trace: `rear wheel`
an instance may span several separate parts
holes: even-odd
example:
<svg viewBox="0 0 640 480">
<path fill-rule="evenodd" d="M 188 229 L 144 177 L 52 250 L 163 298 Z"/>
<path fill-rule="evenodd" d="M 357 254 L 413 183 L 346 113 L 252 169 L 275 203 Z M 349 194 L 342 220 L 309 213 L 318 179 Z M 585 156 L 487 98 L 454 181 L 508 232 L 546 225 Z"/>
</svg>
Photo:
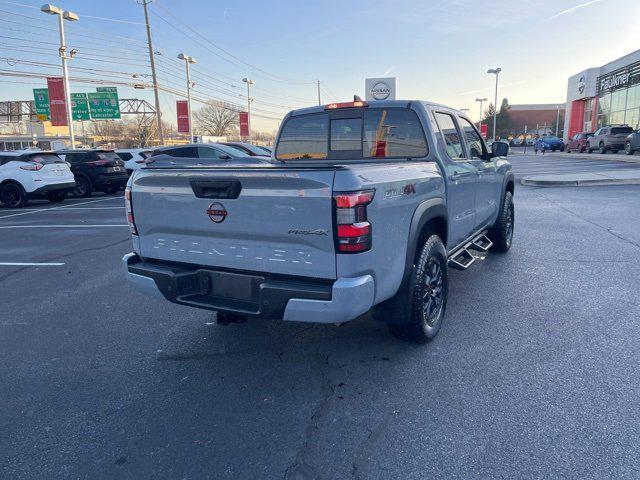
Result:
<svg viewBox="0 0 640 480">
<path fill-rule="evenodd" d="M 28 200 L 26 193 L 20 184 L 13 182 L 8 182 L 0 190 L 0 203 L 6 207 L 11 208 L 19 208 L 25 206 Z"/>
<path fill-rule="evenodd" d="M 436 235 L 431 235 L 423 245 L 417 258 L 411 283 L 412 287 L 411 304 L 411 315 L 408 323 L 400 325 L 392 324 L 388 325 L 390 332 L 396 337 L 418 343 L 426 343 L 435 337 L 440 329 L 445 312 L 448 292 L 448 275 L 446 250 L 440 238 Z"/>
<path fill-rule="evenodd" d="M 75 180 L 76 186 L 73 191 L 73 195 L 76 197 L 80 197 L 85 198 L 91 195 L 91 185 L 89 181 L 84 177 L 80 177 Z"/>
<path fill-rule="evenodd" d="M 605 154 L 607 150 L 603 142 L 600 142 L 599 147 L 599 153 L 601 154 Z"/>
<path fill-rule="evenodd" d="M 625 153 L 628 155 L 633 155 L 635 152 L 631 145 L 630 141 L 626 141 L 625 146 Z"/>
<path fill-rule="evenodd" d="M 510 191 L 506 191 L 502 209 L 496 223 L 489 232 L 489 237 L 494 244 L 493 249 L 498 252 L 507 252 L 511 247 L 513 236 L 515 215 L 513 201 L 513 197 Z"/>
<path fill-rule="evenodd" d="M 52 203 L 59 203 L 63 201 L 66 197 L 67 193 L 64 191 L 57 191 L 53 192 L 49 192 L 47 195 L 47 199 Z"/>
</svg>

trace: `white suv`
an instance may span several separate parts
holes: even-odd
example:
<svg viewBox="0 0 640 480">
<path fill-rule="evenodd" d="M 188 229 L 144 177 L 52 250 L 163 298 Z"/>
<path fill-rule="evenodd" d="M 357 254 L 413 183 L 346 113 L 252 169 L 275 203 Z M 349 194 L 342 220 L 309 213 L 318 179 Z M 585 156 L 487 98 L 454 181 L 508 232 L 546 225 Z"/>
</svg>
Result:
<svg viewBox="0 0 640 480">
<path fill-rule="evenodd" d="M 133 171 L 143 167 L 146 159 L 151 156 L 152 150 L 148 148 L 136 148 L 134 149 L 120 149 L 114 151 L 124 162 L 126 171 L 130 176 Z"/>
<path fill-rule="evenodd" d="M 74 176 L 67 163 L 55 154 L 50 152 L 29 150 L 25 151 L 0 151 L 0 204 L 6 207 L 13 208 L 22 207 L 27 204 L 28 199 L 35 198 L 45 198 L 54 203 L 63 201 L 67 194 L 75 188 Z"/>
</svg>

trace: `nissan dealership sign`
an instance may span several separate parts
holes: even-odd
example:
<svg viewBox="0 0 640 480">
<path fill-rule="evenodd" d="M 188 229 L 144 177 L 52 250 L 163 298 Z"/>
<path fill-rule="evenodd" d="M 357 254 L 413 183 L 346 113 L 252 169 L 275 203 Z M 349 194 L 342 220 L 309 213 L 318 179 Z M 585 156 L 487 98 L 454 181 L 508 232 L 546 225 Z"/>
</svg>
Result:
<svg viewBox="0 0 640 480">
<path fill-rule="evenodd" d="M 388 77 L 384 78 L 369 78 L 365 79 L 365 91 L 366 101 L 392 100 L 396 100 L 396 77 Z"/>
</svg>

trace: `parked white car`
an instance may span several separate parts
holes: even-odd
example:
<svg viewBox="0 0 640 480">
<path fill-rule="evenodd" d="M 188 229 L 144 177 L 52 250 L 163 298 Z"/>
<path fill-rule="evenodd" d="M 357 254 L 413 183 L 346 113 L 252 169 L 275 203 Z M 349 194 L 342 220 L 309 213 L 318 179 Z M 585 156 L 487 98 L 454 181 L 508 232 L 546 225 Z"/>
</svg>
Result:
<svg viewBox="0 0 640 480">
<path fill-rule="evenodd" d="M 76 186 L 73 174 L 70 169 L 68 164 L 54 153 L 36 150 L 25 150 L 21 151 L 6 151 L 0 152 L 0 204 L 11 209 L 25 206 L 30 198 L 45 198 L 54 203 L 61 202 Z"/>
<path fill-rule="evenodd" d="M 145 160 L 151 155 L 153 149 L 145 148 L 137 148 L 133 149 L 121 149 L 115 150 L 116 154 L 124 161 L 126 170 L 129 175 L 135 170 L 139 169 L 145 164 Z"/>
</svg>

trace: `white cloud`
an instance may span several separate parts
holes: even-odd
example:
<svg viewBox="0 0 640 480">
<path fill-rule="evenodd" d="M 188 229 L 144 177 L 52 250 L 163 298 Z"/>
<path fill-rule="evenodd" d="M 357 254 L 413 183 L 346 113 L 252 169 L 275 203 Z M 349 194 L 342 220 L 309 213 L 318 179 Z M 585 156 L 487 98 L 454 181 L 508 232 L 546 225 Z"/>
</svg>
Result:
<svg viewBox="0 0 640 480">
<path fill-rule="evenodd" d="M 575 6 L 561 11 L 557 13 L 550 17 L 550 19 L 552 19 L 557 18 L 563 15 L 573 12 L 577 10 L 591 5 L 597 3 L 601 2 L 603 0 L 591 0 Z"/>
</svg>

